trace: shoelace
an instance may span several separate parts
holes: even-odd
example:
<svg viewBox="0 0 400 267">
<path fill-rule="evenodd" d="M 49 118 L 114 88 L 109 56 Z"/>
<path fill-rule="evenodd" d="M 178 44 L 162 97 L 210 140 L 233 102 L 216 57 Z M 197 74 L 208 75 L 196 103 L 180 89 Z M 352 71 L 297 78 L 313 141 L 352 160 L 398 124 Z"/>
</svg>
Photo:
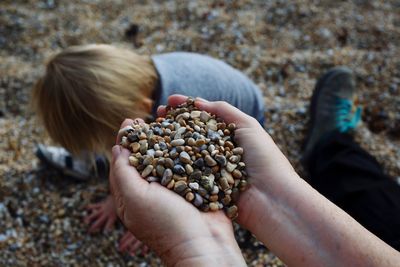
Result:
<svg viewBox="0 0 400 267">
<path fill-rule="evenodd" d="M 355 106 L 352 100 L 341 98 L 337 98 L 336 109 L 336 122 L 338 130 L 343 133 L 353 129 L 356 128 L 356 127 L 359 122 L 361 118 L 362 108 L 361 106 Z"/>
</svg>

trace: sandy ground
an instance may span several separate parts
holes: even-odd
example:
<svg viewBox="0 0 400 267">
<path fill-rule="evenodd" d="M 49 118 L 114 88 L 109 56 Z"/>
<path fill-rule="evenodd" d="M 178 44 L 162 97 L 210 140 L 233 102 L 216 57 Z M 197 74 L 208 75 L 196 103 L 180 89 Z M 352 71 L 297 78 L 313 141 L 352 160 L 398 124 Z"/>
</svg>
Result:
<svg viewBox="0 0 400 267">
<path fill-rule="evenodd" d="M 107 194 L 107 182 L 98 180 L 82 183 L 63 180 L 55 173 L 38 170 L 38 163 L 32 151 L 36 143 L 51 143 L 27 106 L 32 85 L 43 72 L 43 62 L 50 55 L 71 45 L 93 43 L 110 43 L 132 48 L 141 53 L 150 54 L 174 51 L 192 51 L 207 54 L 224 60 L 247 74 L 262 88 L 267 109 L 265 127 L 300 173 L 306 176 L 299 163 L 300 149 L 308 121 L 308 104 L 316 79 L 329 68 L 338 65 L 346 65 L 354 70 L 358 84 L 360 101 L 364 107 L 363 121 L 357 133 L 357 140 L 382 163 L 386 171 L 395 178 L 400 177 L 400 65 L 399 61 L 400 29 L 400 3 L 396 1 L 312 1 L 308 0 L 290 1 L 177 1 L 109 1 L 3 0 L 0 4 L 0 242 L 0 266 L 60 266 L 69 265 L 98 266 L 156 266 L 162 264 L 154 254 L 144 256 L 129 256 L 120 254 L 115 247 L 123 231 L 120 224 L 113 233 L 88 235 L 82 221 L 87 203 L 99 200 Z M 281 266 L 281 262 L 253 238 L 239 229 L 237 235 L 249 266 Z M 133 38 L 126 38 L 125 31 L 133 24 L 138 25 L 138 34 Z"/>
</svg>

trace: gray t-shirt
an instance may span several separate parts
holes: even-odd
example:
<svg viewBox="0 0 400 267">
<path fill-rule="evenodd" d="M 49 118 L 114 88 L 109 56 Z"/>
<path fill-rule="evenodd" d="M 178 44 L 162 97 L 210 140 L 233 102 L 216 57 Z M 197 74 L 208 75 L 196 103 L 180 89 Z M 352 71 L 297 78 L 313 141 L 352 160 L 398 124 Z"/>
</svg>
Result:
<svg viewBox="0 0 400 267">
<path fill-rule="evenodd" d="M 159 76 L 160 81 L 155 98 L 155 109 L 160 105 L 166 105 L 168 96 L 175 94 L 181 94 L 194 97 L 200 97 L 212 101 L 225 101 L 233 105 L 249 115 L 255 117 L 262 125 L 264 121 L 264 105 L 262 95 L 259 88 L 247 77 L 242 73 L 225 63 L 211 57 L 194 53 L 180 52 L 174 52 L 165 54 L 153 55 L 152 58 Z"/>
</svg>

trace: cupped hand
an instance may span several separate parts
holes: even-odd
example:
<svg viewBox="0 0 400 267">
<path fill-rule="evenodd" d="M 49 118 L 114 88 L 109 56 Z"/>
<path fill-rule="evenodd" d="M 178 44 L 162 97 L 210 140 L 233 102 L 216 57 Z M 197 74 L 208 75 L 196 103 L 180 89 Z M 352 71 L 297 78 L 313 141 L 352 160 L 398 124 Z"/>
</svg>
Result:
<svg viewBox="0 0 400 267">
<path fill-rule="evenodd" d="M 289 162 L 276 145 L 272 139 L 260 125 L 257 120 L 225 102 L 220 101 L 214 102 L 209 102 L 200 98 L 196 98 L 195 102 L 195 106 L 201 110 L 205 110 L 222 118 L 227 123 L 235 123 L 236 127 L 234 140 L 240 146 L 244 148 L 244 154 L 243 159 L 246 165 L 246 170 L 248 174 L 248 179 L 249 185 L 246 191 L 241 193 L 238 204 L 239 214 L 237 221 L 243 226 L 253 232 L 257 232 L 256 227 L 264 227 L 257 222 L 261 221 L 261 216 L 268 216 L 262 204 L 264 201 L 264 194 L 267 192 L 273 194 L 280 194 L 276 191 L 271 192 L 267 184 L 273 179 L 278 179 L 284 177 L 298 178 L 298 176 Z M 180 95 L 174 95 L 169 97 L 168 102 L 169 106 L 176 106 L 186 101 L 188 97 Z M 165 106 L 160 106 L 157 113 L 161 116 L 165 116 Z"/>
<path fill-rule="evenodd" d="M 117 219 L 117 216 L 113 198 L 110 194 L 106 199 L 101 202 L 87 205 L 87 207 L 89 214 L 84 218 L 84 222 L 89 225 L 90 225 L 88 231 L 91 233 L 99 232 L 101 230 L 110 231 L 112 230 Z"/>
<path fill-rule="evenodd" d="M 111 190 L 114 197 L 118 215 L 124 224 L 138 239 L 142 241 L 152 249 L 164 260 L 167 265 L 194 265 L 206 262 L 211 265 L 222 265 L 241 266 L 245 264 L 241 256 L 239 248 L 234 238 L 232 224 L 222 211 L 205 213 L 198 210 L 180 196 L 157 183 L 149 183 L 141 177 L 135 168 L 129 165 L 128 159 L 130 152 L 117 144 L 112 150 L 112 157 L 110 179 Z M 121 127 L 134 123 L 132 120 L 125 120 Z"/>
</svg>

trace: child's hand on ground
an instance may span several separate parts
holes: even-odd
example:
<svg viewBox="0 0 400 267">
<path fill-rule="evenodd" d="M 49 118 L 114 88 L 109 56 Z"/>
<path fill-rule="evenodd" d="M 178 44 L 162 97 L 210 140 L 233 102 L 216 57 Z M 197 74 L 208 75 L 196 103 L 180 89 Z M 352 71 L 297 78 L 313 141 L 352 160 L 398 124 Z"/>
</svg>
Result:
<svg viewBox="0 0 400 267">
<path fill-rule="evenodd" d="M 87 209 L 89 210 L 89 214 L 84 218 L 84 222 L 89 225 L 89 233 L 93 233 L 98 232 L 101 230 L 108 231 L 112 230 L 117 219 L 116 209 L 115 207 L 114 200 L 110 194 L 104 201 L 97 203 L 88 205 Z"/>
<path fill-rule="evenodd" d="M 141 253 L 144 255 L 148 254 L 149 248 L 145 245 L 139 240 L 130 232 L 126 231 L 123 236 L 120 240 L 119 244 L 119 248 L 118 248 L 120 252 L 126 252 L 132 256 L 136 254 L 138 249 L 141 248 Z"/>
</svg>

